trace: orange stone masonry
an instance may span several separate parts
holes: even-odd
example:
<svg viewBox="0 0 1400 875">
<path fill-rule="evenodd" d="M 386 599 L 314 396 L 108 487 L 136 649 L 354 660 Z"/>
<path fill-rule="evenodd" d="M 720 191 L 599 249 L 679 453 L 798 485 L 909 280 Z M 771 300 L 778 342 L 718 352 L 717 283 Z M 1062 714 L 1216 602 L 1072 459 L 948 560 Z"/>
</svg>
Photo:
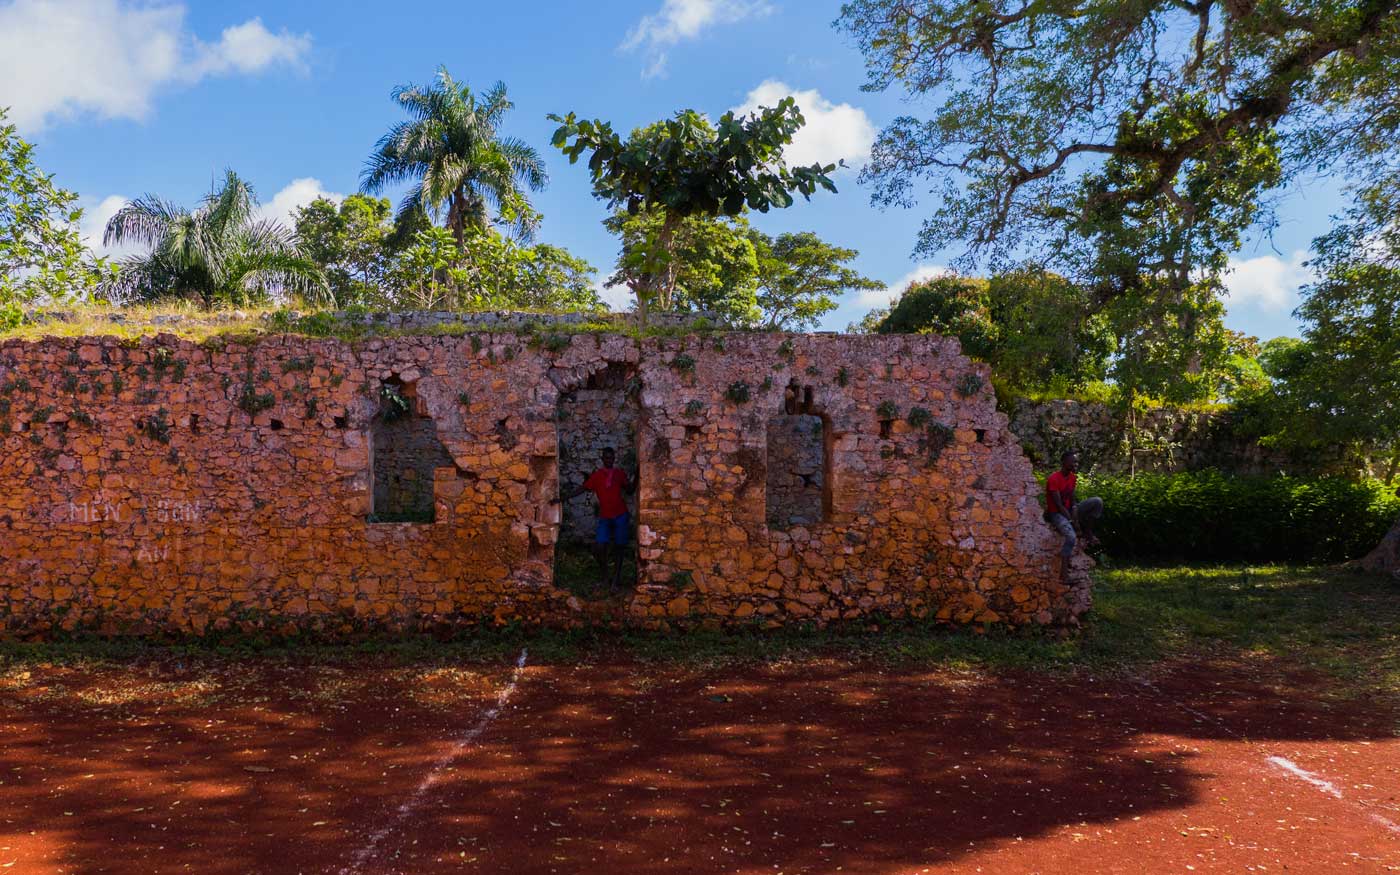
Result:
<svg viewBox="0 0 1400 875">
<path fill-rule="evenodd" d="M 951 623 L 1072 624 L 1090 607 L 1089 559 L 1077 555 L 1070 587 L 1059 586 L 1051 569 L 1059 538 L 1043 521 L 1031 467 L 995 406 L 988 371 L 960 354 L 956 341 L 930 336 L 849 336 L 740 333 L 640 339 L 618 334 L 539 335 L 485 332 L 466 336 L 405 336 L 346 341 L 289 335 L 198 344 L 167 334 L 135 342 L 106 337 L 3 342 L 0 354 L 0 630 L 14 636 L 83 628 L 107 634 L 198 633 L 231 628 L 338 635 L 368 628 L 400 630 L 515 621 L 562 626 L 613 621 L 655 628 L 838 621 L 881 616 L 934 618 Z M 552 584 L 553 549 L 560 532 L 557 402 L 612 363 L 636 373 L 639 582 L 625 599 L 589 604 Z M 407 387 L 454 464 L 434 470 L 432 522 L 373 522 L 372 426 L 385 380 Z M 765 507 L 768 420 L 794 408 L 822 419 L 827 451 L 826 511 L 821 522 L 770 530 Z"/>
</svg>

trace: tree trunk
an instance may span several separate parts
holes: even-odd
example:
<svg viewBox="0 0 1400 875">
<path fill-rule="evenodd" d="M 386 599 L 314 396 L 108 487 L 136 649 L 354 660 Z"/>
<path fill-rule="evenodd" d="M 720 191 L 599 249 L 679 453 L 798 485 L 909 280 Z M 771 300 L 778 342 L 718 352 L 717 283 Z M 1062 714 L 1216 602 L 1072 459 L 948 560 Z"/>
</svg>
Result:
<svg viewBox="0 0 1400 875">
<path fill-rule="evenodd" d="M 676 244 L 676 234 L 682 222 L 681 218 L 667 211 L 658 236 L 658 246 L 666 256 L 665 274 L 660 281 L 658 290 L 658 305 L 662 311 L 670 311 L 674 303 L 674 292 L 678 270 L 674 251 Z"/>
<path fill-rule="evenodd" d="M 1379 574 L 1387 574 L 1400 581 L 1400 519 L 1397 522 L 1374 550 L 1355 564 L 1362 570 Z"/>
</svg>

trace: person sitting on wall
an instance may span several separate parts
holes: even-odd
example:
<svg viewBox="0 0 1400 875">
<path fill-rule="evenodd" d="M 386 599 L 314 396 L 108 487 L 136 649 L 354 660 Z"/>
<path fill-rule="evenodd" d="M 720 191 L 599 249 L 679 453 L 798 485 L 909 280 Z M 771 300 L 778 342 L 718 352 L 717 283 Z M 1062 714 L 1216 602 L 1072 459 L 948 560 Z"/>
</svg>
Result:
<svg viewBox="0 0 1400 875">
<path fill-rule="evenodd" d="M 1086 548 L 1099 544 L 1093 530 L 1094 526 L 1103 515 L 1104 505 L 1102 499 L 1094 497 L 1078 502 L 1075 494 L 1079 461 L 1077 455 L 1073 451 L 1062 454 L 1060 470 L 1050 474 L 1046 484 L 1047 492 L 1045 518 L 1065 538 L 1060 552 L 1059 577 L 1061 583 L 1067 583 L 1073 551 L 1078 540 L 1076 530 L 1081 531 Z"/>
<path fill-rule="evenodd" d="M 597 522 L 594 555 L 600 567 L 602 583 L 621 587 L 623 561 L 630 538 L 630 518 L 624 496 L 635 491 L 635 481 L 622 468 L 615 466 L 616 452 L 611 446 L 601 450 L 602 466 L 591 473 L 581 486 L 564 496 L 565 501 L 587 492 L 593 492 L 597 500 Z M 613 572 L 610 581 L 608 572 L 610 557 L 613 564 Z"/>
</svg>

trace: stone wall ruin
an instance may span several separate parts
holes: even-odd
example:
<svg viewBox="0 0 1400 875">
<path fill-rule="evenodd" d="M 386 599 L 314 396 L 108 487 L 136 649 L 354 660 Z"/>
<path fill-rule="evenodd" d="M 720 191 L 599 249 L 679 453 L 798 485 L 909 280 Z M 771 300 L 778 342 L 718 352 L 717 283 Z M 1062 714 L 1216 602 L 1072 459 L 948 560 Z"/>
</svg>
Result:
<svg viewBox="0 0 1400 875">
<path fill-rule="evenodd" d="M 0 627 L 14 635 L 88 628 L 103 633 L 199 633 L 228 628 L 328 634 L 513 622 L 564 625 L 613 620 L 649 627 L 826 623 L 878 615 L 922 617 L 954 623 L 1072 623 L 1089 607 L 1087 560 L 1080 558 L 1068 588 L 1057 584 L 1050 564 L 1059 541 L 1042 521 L 1032 469 L 996 408 L 986 369 L 961 355 L 955 341 L 932 337 L 727 334 L 643 338 L 601 333 L 550 335 L 504 332 L 339 340 L 286 335 L 198 344 L 167 334 L 136 341 L 97 337 L 0 342 Z M 635 504 L 640 580 L 623 598 L 590 603 L 553 583 L 554 545 L 584 528 L 586 516 L 552 502 L 604 441 L 632 446 L 641 478 Z M 386 386 L 406 403 L 386 423 Z M 785 429 L 808 440 L 774 448 Z"/>
</svg>

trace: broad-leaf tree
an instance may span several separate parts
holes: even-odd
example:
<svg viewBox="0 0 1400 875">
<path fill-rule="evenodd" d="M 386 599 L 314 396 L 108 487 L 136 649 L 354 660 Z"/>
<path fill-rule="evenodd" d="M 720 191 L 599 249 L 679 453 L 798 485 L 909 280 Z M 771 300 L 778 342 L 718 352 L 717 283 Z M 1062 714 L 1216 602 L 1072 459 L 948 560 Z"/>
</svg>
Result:
<svg viewBox="0 0 1400 875">
<path fill-rule="evenodd" d="M 1299 174 L 1334 166 L 1368 186 L 1393 173 L 1400 154 L 1400 75 L 1400 0 L 1217 2 L 1213 0 L 1082 0 L 1048 3 L 1031 0 L 852 0 L 844 5 L 837 25 L 855 38 L 865 54 L 872 91 L 896 86 L 934 105 L 930 117 L 898 117 L 879 137 L 865 173 L 877 203 L 911 205 L 926 187 L 938 200 L 920 235 L 918 251 L 931 254 L 952 243 L 969 244 L 969 259 L 1004 263 L 1027 251 L 1044 252 L 1058 270 L 1090 283 L 1098 299 L 1136 292 L 1172 298 L 1167 307 L 1191 307 L 1220 289 L 1215 281 L 1245 229 L 1269 221 L 1268 194 Z"/>
<path fill-rule="evenodd" d="M 361 182 L 364 192 L 376 194 L 404 182 L 412 186 L 399 207 L 401 220 L 421 211 L 445 221 L 460 249 L 465 246 L 468 229 L 485 230 L 498 220 L 526 240 L 533 234 L 538 216 L 529 206 L 526 190 L 539 192 L 549 181 L 544 163 L 534 148 L 518 139 L 500 135 L 500 126 L 513 105 L 502 82 L 479 96 L 440 67 L 436 82 L 428 86 L 408 85 L 395 88 L 392 98 L 411 118 L 395 125 L 380 139 L 363 172 Z"/>
<path fill-rule="evenodd" d="M 83 211 L 76 206 L 77 194 L 58 187 L 33 161 L 33 146 L 18 136 L 14 125 L 4 125 L 5 111 L 0 107 L 0 312 L 0 322 L 16 321 L 21 305 L 36 302 L 59 302 L 86 295 L 113 276 L 113 268 L 108 261 L 96 258 L 83 244 L 77 228 Z"/>
<path fill-rule="evenodd" d="M 257 218 L 257 201 L 251 186 L 230 170 L 192 212 L 152 195 L 125 204 L 107 224 L 104 237 L 106 244 L 139 244 L 150 248 L 148 252 L 123 258 L 118 277 L 103 287 L 108 298 L 117 304 L 168 299 L 191 299 L 208 309 L 221 305 L 243 306 L 293 294 L 317 301 L 329 300 L 329 288 L 319 266 L 299 250 L 295 234 L 276 221 Z"/>
<path fill-rule="evenodd" d="M 394 238 L 391 203 L 386 199 L 353 193 L 338 204 L 326 198 L 318 198 L 295 213 L 296 233 L 303 253 L 321 267 L 326 277 L 332 299 L 341 306 L 358 304 L 373 305 L 383 301 L 388 272 L 395 250 L 391 243 Z"/>
<path fill-rule="evenodd" d="M 836 191 L 829 175 L 836 165 L 788 168 L 781 153 L 805 122 L 793 99 L 786 98 L 777 105 L 740 118 L 728 112 L 713 126 L 695 110 L 683 110 L 672 118 L 635 131 L 625 141 L 606 121 L 579 120 L 575 114 L 549 117 L 560 124 L 552 141 L 574 163 L 586 154 L 595 196 L 630 214 L 659 213 L 659 225 L 640 248 L 635 248 L 634 279 L 629 280 L 644 321 L 648 308 L 654 305 L 664 310 L 673 307 L 680 265 L 675 257 L 681 225 L 689 216 L 738 217 L 748 210 L 763 212 L 792 205 L 795 193 L 808 198 L 820 188 Z"/>
<path fill-rule="evenodd" d="M 828 243 L 812 232 L 784 233 L 773 238 L 755 229 L 749 233 L 756 252 L 758 272 L 758 306 L 762 312 L 764 327 L 773 330 L 801 330 L 813 328 L 822 317 L 838 307 L 837 299 L 849 291 L 882 289 L 884 284 L 863 275 L 848 265 L 860 254 L 855 250 L 843 248 Z"/>
<path fill-rule="evenodd" d="M 732 218 L 695 214 L 673 223 L 671 233 L 665 310 L 712 313 L 732 325 L 751 326 L 761 319 L 757 297 L 758 260 L 749 225 L 742 217 Z M 662 210 L 651 208 L 632 214 L 620 209 L 603 224 L 621 240 L 622 249 L 614 271 L 607 282 L 609 286 L 625 285 L 635 289 L 649 283 L 651 265 L 649 245 L 659 237 L 667 218 Z"/>
</svg>

